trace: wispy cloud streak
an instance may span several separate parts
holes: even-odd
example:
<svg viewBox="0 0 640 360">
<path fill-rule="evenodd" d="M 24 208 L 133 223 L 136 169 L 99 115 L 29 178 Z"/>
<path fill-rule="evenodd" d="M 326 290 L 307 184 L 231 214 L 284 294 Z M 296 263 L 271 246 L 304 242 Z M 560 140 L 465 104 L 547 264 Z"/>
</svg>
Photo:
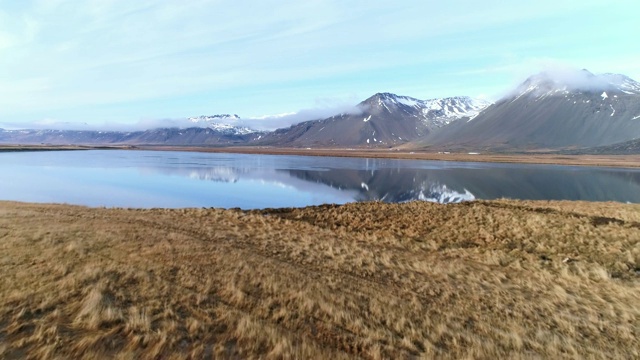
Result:
<svg viewBox="0 0 640 360">
<path fill-rule="evenodd" d="M 634 10 L 640 10 L 636 1 L 622 0 L 614 4 L 593 0 L 573 1 L 565 0 L 521 2 L 455 0 L 446 2 L 401 1 L 273 0 L 241 2 L 226 0 L 196 0 L 185 2 L 141 0 L 78 1 L 70 0 L 38 0 L 34 1 L 4 1 L 0 7 L 0 122 L 20 122 L 46 118 L 58 118 L 67 121 L 98 123 L 115 120 L 132 123 L 142 118 L 182 117 L 195 112 L 243 112 L 250 115 L 289 112 L 301 108 L 314 108 L 313 99 L 321 97 L 356 94 L 365 97 L 375 92 L 389 90 L 424 98 L 446 91 L 448 95 L 471 95 L 475 89 L 505 87 L 510 80 L 508 71 L 499 71 L 497 77 L 481 71 L 512 66 L 526 58 L 547 57 L 566 60 L 579 67 L 601 64 L 593 71 L 619 71 L 640 78 L 640 53 L 632 47 L 637 21 Z M 606 20 L 608 15 L 617 14 L 615 23 Z"/>
</svg>

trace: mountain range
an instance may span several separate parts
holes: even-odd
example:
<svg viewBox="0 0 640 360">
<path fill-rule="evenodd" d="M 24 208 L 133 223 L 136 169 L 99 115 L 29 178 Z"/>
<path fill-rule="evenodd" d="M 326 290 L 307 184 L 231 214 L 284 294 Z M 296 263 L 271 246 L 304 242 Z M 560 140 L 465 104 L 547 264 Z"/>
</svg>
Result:
<svg viewBox="0 0 640 360">
<path fill-rule="evenodd" d="M 185 145 L 204 146 L 225 146 L 250 144 L 260 137 L 264 133 L 252 130 L 247 132 L 246 128 L 239 128 L 222 124 L 216 124 L 214 128 L 204 127 L 174 128 L 164 128 L 130 132 L 111 131 L 45 130 L 0 130 L 0 143 L 11 144 L 40 144 L 63 145 L 73 144 L 78 145 L 162 145 L 181 146 Z"/>
<path fill-rule="evenodd" d="M 611 74 L 595 75 L 584 70 L 564 78 L 547 73 L 538 74 L 529 78 L 511 93 L 482 111 L 475 118 L 456 122 L 418 141 L 416 145 L 454 150 L 467 149 L 500 151 L 554 149 L 580 149 L 604 146 L 625 142 L 640 138 L 640 83 L 622 75 Z"/>
<path fill-rule="evenodd" d="M 355 111 L 339 114 L 323 119 L 312 119 L 276 131 L 258 131 L 245 126 L 238 115 L 225 114 L 187 118 L 189 127 L 153 129 L 132 132 L 49 130 L 0 130 L 0 143 L 28 144 L 159 145 L 221 146 L 246 145 L 293 147 L 338 147 L 387 148 L 399 146 L 454 151 L 556 151 L 592 153 L 640 153 L 640 83 L 621 74 L 606 74 L 596 75 L 586 70 L 560 73 L 543 72 L 530 77 L 495 103 L 463 96 L 425 100 L 388 93 L 377 93 L 357 105 Z"/>
<path fill-rule="evenodd" d="M 389 93 L 378 93 L 361 102 L 357 107 L 361 111 L 354 113 L 336 115 L 326 119 L 303 122 L 286 129 L 280 129 L 266 135 L 259 143 L 267 145 L 292 146 L 345 146 L 390 147 L 402 144 L 422 137 L 458 119 L 473 116 L 490 104 L 484 101 L 467 97 L 456 97 L 427 100 L 421 100 L 406 96 L 400 96 Z"/>
</svg>

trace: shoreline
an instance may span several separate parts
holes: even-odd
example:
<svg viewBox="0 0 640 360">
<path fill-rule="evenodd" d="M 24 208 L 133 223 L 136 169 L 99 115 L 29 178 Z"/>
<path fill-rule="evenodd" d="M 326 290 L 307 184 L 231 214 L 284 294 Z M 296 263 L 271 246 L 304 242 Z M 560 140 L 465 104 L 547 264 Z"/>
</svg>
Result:
<svg viewBox="0 0 640 360">
<path fill-rule="evenodd" d="M 212 153 L 223 153 L 269 155 L 288 155 L 311 156 L 344 157 L 388 159 L 413 160 L 502 163 L 580 166 L 629 168 L 640 168 L 640 155 L 571 155 L 549 154 L 511 154 L 481 153 L 477 154 L 461 153 L 438 153 L 416 150 L 410 151 L 394 149 L 354 149 L 346 148 L 342 149 L 324 148 L 313 149 L 266 147 L 192 147 L 167 146 L 136 146 L 135 150 L 168 151 L 178 151 Z"/>
<path fill-rule="evenodd" d="M 571 155 L 538 153 L 524 154 L 468 153 L 458 153 L 430 152 L 422 150 L 378 149 L 334 148 L 303 148 L 261 147 L 229 146 L 225 147 L 144 145 L 116 145 L 112 146 L 104 145 L 97 146 L 87 145 L 0 145 L 0 152 L 47 151 L 94 150 L 129 150 L 174 151 L 212 153 L 221 153 L 269 155 L 310 156 L 343 157 L 389 159 L 465 162 L 477 162 L 523 164 L 581 166 L 627 168 L 640 168 L 640 154 L 636 155 Z"/>
<path fill-rule="evenodd" d="M 4 144 L 0 144 L 0 153 L 5 152 L 28 152 L 51 151 L 65 151 L 88 150 L 129 150 L 134 148 L 131 146 L 123 146 L 81 145 L 22 145 Z"/>
</svg>

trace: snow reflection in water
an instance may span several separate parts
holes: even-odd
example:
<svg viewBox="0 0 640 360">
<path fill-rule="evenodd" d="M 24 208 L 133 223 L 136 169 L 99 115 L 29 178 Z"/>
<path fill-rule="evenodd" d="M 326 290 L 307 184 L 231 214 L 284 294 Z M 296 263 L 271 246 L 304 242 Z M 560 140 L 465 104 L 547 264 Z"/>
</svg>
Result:
<svg viewBox="0 0 640 360">
<path fill-rule="evenodd" d="M 298 206 L 359 201 L 405 202 L 417 200 L 450 203 L 480 199 L 513 198 L 517 199 L 611 201 L 640 203 L 640 170 L 539 165 L 527 165 L 345 158 L 192 153 L 182 152 L 111 151 L 0 153 L 0 199 L 42 202 L 62 202 L 95 206 L 156 207 L 230 207 L 253 208 Z"/>
</svg>

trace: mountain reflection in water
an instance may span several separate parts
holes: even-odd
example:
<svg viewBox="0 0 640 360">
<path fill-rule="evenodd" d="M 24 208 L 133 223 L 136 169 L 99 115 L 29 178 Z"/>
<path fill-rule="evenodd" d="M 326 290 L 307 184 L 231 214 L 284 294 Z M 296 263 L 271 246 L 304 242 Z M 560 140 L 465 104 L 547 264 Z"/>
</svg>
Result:
<svg viewBox="0 0 640 360">
<path fill-rule="evenodd" d="M 276 183 L 303 191 L 313 191 L 348 192 L 354 201 L 379 201 L 395 203 L 419 200 L 441 203 L 454 203 L 479 199 L 498 199 L 503 198 L 537 200 L 566 200 L 611 201 L 640 203 L 640 171 L 633 170 L 558 166 L 481 164 L 477 167 L 469 166 L 458 167 L 424 168 L 406 167 L 416 161 L 368 159 L 368 169 L 326 168 L 316 170 L 228 167 L 158 168 L 154 170 L 167 175 L 177 175 L 201 180 L 234 183 L 242 179 Z M 400 166 L 392 167 L 398 162 L 408 162 Z"/>
<path fill-rule="evenodd" d="M 538 200 L 570 200 L 640 202 L 640 172 L 636 171 L 627 172 L 618 170 L 555 166 L 537 166 L 499 165 L 483 164 L 477 168 L 416 169 L 412 168 L 393 169 L 381 168 L 372 172 L 342 169 L 317 172 L 289 170 L 292 175 L 311 181 L 317 181 L 332 185 L 338 184 L 347 189 L 359 190 L 356 200 L 379 200 L 389 202 L 403 202 L 415 200 L 424 200 L 442 203 L 457 202 L 478 199 L 495 199 L 504 198 Z"/>
<path fill-rule="evenodd" d="M 0 200 L 43 202 L 59 202 L 95 206 L 148 207 L 229 207 L 252 208 L 301 206 L 359 201 L 406 202 L 415 200 L 450 203 L 479 199 L 500 199 L 613 201 L 640 203 L 640 169 L 624 169 L 566 166 L 451 162 L 378 159 L 227 154 L 151 151 L 110 151 L 0 153 Z"/>
</svg>

